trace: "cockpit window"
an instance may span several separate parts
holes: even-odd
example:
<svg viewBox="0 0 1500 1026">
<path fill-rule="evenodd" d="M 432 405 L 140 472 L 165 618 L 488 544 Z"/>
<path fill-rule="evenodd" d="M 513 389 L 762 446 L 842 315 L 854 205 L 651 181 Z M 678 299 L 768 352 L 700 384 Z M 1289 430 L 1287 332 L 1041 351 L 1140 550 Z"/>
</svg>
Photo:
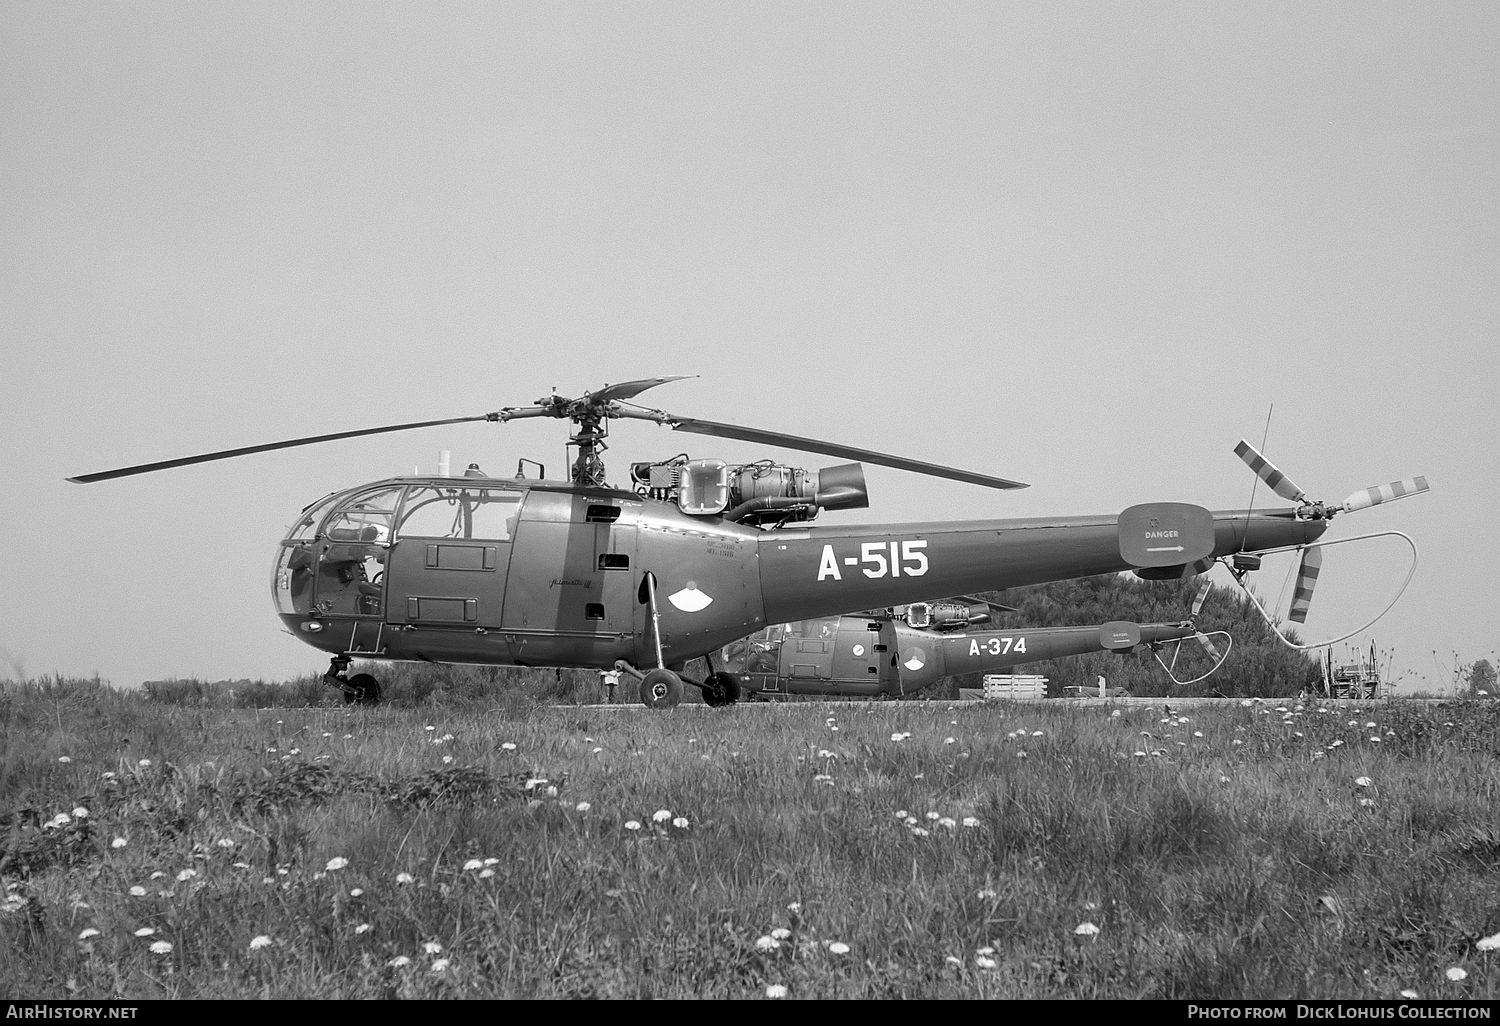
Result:
<svg viewBox="0 0 1500 1026">
<path fill-rule="evenodd" d="M 338 496 L 335 494 L 318 501 L 308 507 L 287 534 L 287 540 L 292 541 L 309 539 L 313 537 L 319 524 Z"/>
<path fill-rule="evenodd" d="M 414 486 L 407 496 L 398 532 L 403 537 L 509 540 L 514 533 L 516 516 L 520 507 L 521 493 L 508 490 L 484 488 L 459 488 L 448 486 Z"/>
<path fill-rule="evenodd" d="M 788 625 L 788 636 L 805 639 L 830 639 L 835 635 L 836 618 L 829 618 L 819 618 L 794 622 Z"/>
<path fill-rule="evenodd" d="M 330 540 L 340 542 L 384 543 L 389 542 L 394 511 L 403 489 L 398 486 L 382 488 L 349 496 L 328 520 L 322 534 Z"/>
</svg>

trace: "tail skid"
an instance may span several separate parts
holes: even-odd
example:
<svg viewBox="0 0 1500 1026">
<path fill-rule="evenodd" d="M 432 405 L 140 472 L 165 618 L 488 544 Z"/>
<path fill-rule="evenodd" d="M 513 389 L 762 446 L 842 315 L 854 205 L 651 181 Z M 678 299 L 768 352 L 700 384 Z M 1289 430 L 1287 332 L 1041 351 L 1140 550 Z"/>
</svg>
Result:
<svg viewBox="0 0 1500 1026">
<path fill-rule="evenodd" d="M 1323 641 L 1306 644 L 1297 644 L 1285 637 L 1275 620 L 1243 581 L 1247 571 L 1238 569 L 1222 558 L 1218 561 L 1228 567 L 1235 581 L 1249 598 L 1277 639 L 1292 650 L 1305 651 L 1326 647 L 1347 639 L 1368 629 L 1385 616 L 1401 597 L 1414 576 L 1418 561 L 1417 547 L 1412 539 L 1402 531 L 1388 530 L 1339 539 L 1312 542 L 1304 545 L 1262 551 L 1262 555 L 1302 550 L 1304 558 L 1299 571 L 1305 575 L 1305 568 L 1310 565 L 1316 570 L 1320 562 L 1306 558 L 1317 555 L 1316 550 L 1329 546 L 1384 537 L 1396 537 L 1406 542 L 1412 552 L 1412 563 L 1400 587 L 1390 602 L 1368 622 L 1342 635 Z M 1295 608 L 1301 596 L 1294 594 L 1293 604 Z M 1306 603 L 1303 597 L 1301 611 L 1305 615 Z M 1303 585 L 1299 579 L 1299 589 Z"/>
</svg>

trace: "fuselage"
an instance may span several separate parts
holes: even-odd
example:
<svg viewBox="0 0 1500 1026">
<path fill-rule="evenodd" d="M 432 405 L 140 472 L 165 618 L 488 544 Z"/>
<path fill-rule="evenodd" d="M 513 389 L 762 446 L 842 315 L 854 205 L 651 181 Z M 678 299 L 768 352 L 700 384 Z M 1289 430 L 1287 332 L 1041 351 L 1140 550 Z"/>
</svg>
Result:
<svg viewBox="0 0 1500 1026">
<path fill-rule="evenodd" d="M 281 544 L 272 585 L 278 613 L 289 632 L 324 652 L 369 658 L 541 666 L 612 667 L 617 660 L 654 667 L 658 641 L 664 665 L 680 665 L 772 624 L 919 601 L 936 596 L 1013 587 L 1140 568 L 1170 576 L 1175 567 L 1230 553 L 1297 546 L 1320 537 L 1327 521 L 1298 519 L 1289 512 L 1207 511 L 1167 504 L 1111 516 L 1005 519 L 761 530 L 711 516 L 689 516 L 674 505 L 620 490 L 482 477 L 410 477 L 374 482 L 331 495 L 307 508 Z"/>
<path fill-rule="evenodd" d="M 1094 625 L 941 632 L 915 628 L 889 615 L 850 615 L 817 617 L 768 626 L 721 649 L 715 656 L 715 667 L 736 675 L 745 690 L 763 695 L 815 695 L 906 698 L 947 676 L 997 671 L 1032 662 L 1104 651 L 1126 653 L 1143 644 L 1154 645 L 1189 637 L 1195 632 L 1191 622 L 1137 624 L 1120 621 Z"/>
</svg>

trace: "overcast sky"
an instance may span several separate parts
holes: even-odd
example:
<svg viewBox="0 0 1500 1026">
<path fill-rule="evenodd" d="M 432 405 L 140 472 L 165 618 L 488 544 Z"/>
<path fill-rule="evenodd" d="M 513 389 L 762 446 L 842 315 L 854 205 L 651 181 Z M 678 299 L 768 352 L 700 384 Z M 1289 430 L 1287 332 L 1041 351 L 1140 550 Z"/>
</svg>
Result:
<svg viewBox="0 0 1500 1026">
<path fill-rule="evenodd" d="M 439 3 L 119 3 L 10 0 L 0 6 L 0 422 L 5 498 L 0 516 L 0 677 L 99 674 L 120 686 L 173 676 L 280 679 L 326 668 L 327 658 L 281 631 L 269 594 L 276 544 L 301 507 L 335 488 L 435 466 L 440 449 L 503 476 L 524 456 L 561 472 L 566 424 L 550 420 L 431 429 L 300 448 L 80 487 L 65 476 L 280 439 L 488 411 L 646 376 L 696 374 L 641 397 L 674 413 L 817 437 L 1031 482 L 1006 493 L 867 466 L 872 508 L 818 523 L 1114 512 L 1149 499 L 1242 509 L 1257 482 L 1232 451 L 1246 437 L 1313 497 L 1337 502 L 1357 488 L 1425 473 L 1431 493 L 1336 519 L 1329 537 L 1404 530 L 1421 550 L 1413 583 L 1388 615 L 1334 650 L 1376 641 L 1405 687 L 1445 685 L 1454 662 L 1495 657 L 1499 573 L 1496 393 L 1500 361 L 1500 4 L 1476 3 Z M 1329 548 L 1304 640 L 1347 634 L 1384 608 L 1406 577 L 1407 547 L 1390 538 Z M 768 456 L 811 468 L 840 461 L 618 422 L 605 459 L 619 484 L 633 461 L 691 454 L 742 461 Z M 1267 567 L 1256 590 L 1286 609 L 1285 568 Z"/>
</svg>

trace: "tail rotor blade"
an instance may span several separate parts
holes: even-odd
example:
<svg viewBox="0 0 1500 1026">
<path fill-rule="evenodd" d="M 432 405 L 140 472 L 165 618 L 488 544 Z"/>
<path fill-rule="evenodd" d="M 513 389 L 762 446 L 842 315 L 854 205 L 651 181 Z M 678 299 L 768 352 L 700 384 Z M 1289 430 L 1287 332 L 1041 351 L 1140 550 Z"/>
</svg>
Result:
<svg viewBox="0 0 1500 1026">
<path fill-rule="evenodd" d="M 1429 485 L 1425 475 L 1381 485 L 1377 485 L 1357 491 L 1344 500 L 1341 508 L 1346 511 L 1352 511 L 1410 496 L 1429 490 Z"/>
<path fill-rule="evenodd" d="M 1322 557 L 1320 548 L 1306 548 L 1303 554 L 1288 616 L 1294 622 L 1305 623 L 1314 589 L 1319 575 Z"/>
<path fill-rule="evenodd" d="M 1235 453 L 1278 495 L 1291 501 L 1299 502 L 1305 499 L 1305 493 L 1256 450 L 1242 439 L 1235 448 Z"/>
<path fill-rule="evenodd" d="M 1198 592 L 1191 607 L 1190 620 L 1195 620 L 1199 613 L 1207 596 L 1212 588 L 1212 581 L 1205 580 L 1202 586 Z"/>
</svg>

